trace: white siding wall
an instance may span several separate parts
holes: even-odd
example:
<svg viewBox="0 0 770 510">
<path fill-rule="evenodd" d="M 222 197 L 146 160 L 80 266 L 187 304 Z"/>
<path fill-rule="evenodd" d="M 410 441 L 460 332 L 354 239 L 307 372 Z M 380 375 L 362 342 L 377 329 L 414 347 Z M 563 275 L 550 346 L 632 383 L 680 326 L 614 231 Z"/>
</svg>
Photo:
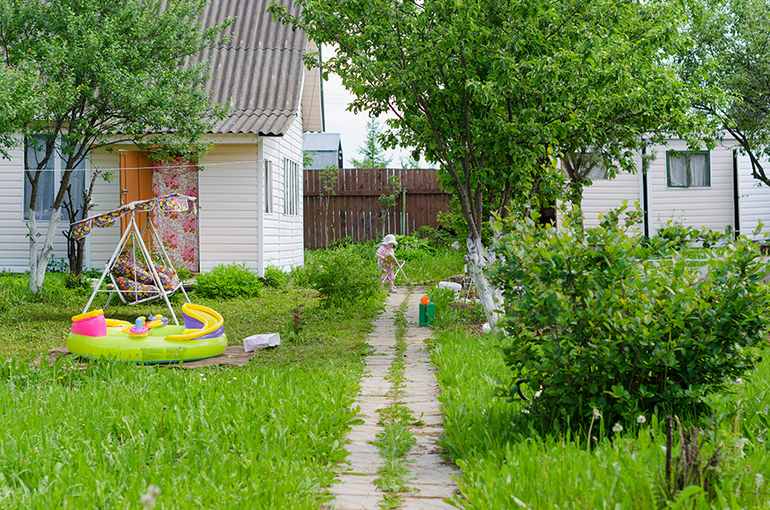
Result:
<svg viewBox="0 0 770 510">
<path fill-rule="evenodd" d="M 662 147 L 655 150 L 656 156 L 649 169 L 649 199 L 650 235 L 654 233 L 658 228 L 665 227 L 668 221 L 672 220 L 686 226 L 716 230 L 723 230 L 729 226 L 734 226 L 734 215 L 732 169 L 732 150 L 726 147 L 718 146 L 710 152 L 711 184 L 709 188 L 667 188 L 666 157 L 666 150 L 688 151 L 686 142 L 678 140 L 669 141 L 669 148 Z"/>
<path fill-rule="evenodd" d="M 766 233 L 770 233 L 770 187 L 753 178 L 752 174 L 751 163 L 748 156 L 738 154 L 739 182 L 740 226 L 741 234 L 751 237 L 760 220 L 764 225 L 758 238 L 762 238 Z M 770 173 L 770 161 L 762 161 L 762 165 L 766 173 Z"/>
<path fill-rule="evenodd" d="M 622 172 L 613 179 L 609 180 L 597 180 L 584 189 L 582 207 L 584 218 L 584 227 L 589 228 L 598 226 L 600 215 L 612 209 L 620 207 L 624 201 L 628 202 L 629 209 L 633 209 L 635 201 L 639 201 L 641 206 L 640 180 L 639 175 Z"/>
<path fill-rule="evenodd" d="M 287 270 L 302 264 L 304 259 L 303 222 L 301 194 L 296 215 L 284 215 L 284 159 L 288 158 L 301 166 L 303 134 L 300 117 L 292 125 L 286 136 L 279 138 L 261 138 L 250 135 L 218 136 L 212 149 L 200 163 L 206 168 L 199 173 L 199 218 L 201 271 L 209 270 L 220 264 L 240 263 L 259 271 L 258 180 L 263 177 L 265 157 L 273 162 L 273 212 L 264 216 L 264 266 L 271 265 Z M 23 172 L 22 150 L 15 150 L 11 161 L 0 159 L 0 268 L 22 271 L 28 269 L 27 225 L 22 221 Z M 95 204 L 91 214 L 99 214 L 119 207 L 120 194 L 118 149 L 111 152 L 100 150 L 91 155 L 90 167 L 113 172 L 112 183 L 99 178 L 96 183 L 93 197 Z M 87 241 L 86 267 L 101 269 L 112 254 L 120 238 L 119 221 L 112 227 L 94 229 Z M 58 232 L 55 247 L 54 258 L 66 258 L 66 246 L 63 236 Z M 298 172 L 297 189 L 302 190 L 302 172 Z M 43 228 L 47 223 L 38 223 Z"/>
<path fill-rule="evenodd" d="M 259 165 L 257 136 L 244 138 L 236 137 L 222 137 L 221 143 L 217 143 L 201 162 L 206 168 L 199 173 L 199 202 L 200 268 L 203 273 L 221 264 L 227 265 L 233 263 L 243 264 L 256 271 L 258 267 L 257 235 L 258 229 L 257 187 L 260 167 Z"/>
<path fill-rule="evenodd" d="M 298 117 L 292 124 L 285 137 L 263 138 L 262 151 L 262 159 L 273 161 L 273 212 L 265 214 L 263 235 L 264 245 L 264 265 L 278 267 L 284 270 L 303 265 L 304 258 L 303 217 L 301 195 L 297 215 L 284 215 L 284 191 L 286 184 L 286 174 L 283 160 L 288 159 L 297 163 L 302 167 L 302 153 L 303 137 L 301 117 Z M 298 172 L 297 187 L 302 190 L 302 172 Z"/>
</svg>

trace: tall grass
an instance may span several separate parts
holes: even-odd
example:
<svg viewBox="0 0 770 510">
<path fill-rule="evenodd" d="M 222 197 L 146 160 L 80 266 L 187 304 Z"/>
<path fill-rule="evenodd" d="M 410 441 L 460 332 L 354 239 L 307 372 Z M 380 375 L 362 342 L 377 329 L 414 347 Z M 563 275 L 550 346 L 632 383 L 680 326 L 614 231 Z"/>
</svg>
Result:
<svg viewBox="0 0 770 510">
<path fill-rule="evenodd" d="M 0 431 L 0 507 L 9 508 L 137 508 L 139 497 L 150 483 L 161 488 L 157 508 L 317 508 L 322 487 L 330 486 L 334 473 L 331 464 L 344 459 L 343 434 L 355 417 L 350 407 L 357 385 L 357 371 L 351 367 L 322 372 L 309 372 L 299 367 L 278 370 L 265 367 L 247 371 L 224 369 L 185 371 L 158 367 L 146 368 L 118 362 L 91 363 L 85 371 L 72 370 L 62 365 L 32 371 L 25 363 L 5 362 L 0 375 Z"/>
<path fill-rule="evenodd" d="M 432 358 L 438 367 L 445 417 L 445 434 L 441 444 L 462 469 L 461 494 L 454 501 L 461 508 L 488 509 L 529 508 L 533 509 L 638 508 L 770 508 L 770 491 L 763 485 L 770 474 L 770 456 L 766 446 L 770 429 L 767 424 L 769 366 L 764 361 L 751 378 L 736 386 L 737 394 L 712 403 L 718 417 L 715 434 L 704 445 L 704 462 L 721 442 L 721 458 L 716 486 L 709 495 L 696 485 L 683 490 L 669 503 L 664 499 L 662 485 L 666 454 L 666 438 L 662 421 L 653 416 L 645 416 L 645 423 L 629 425 L 610 440 L 601 433 L 592 434 L 590 448 L 585 443 L 585 434 L 577 438 L 535 428 L 528 419 L 522 403 L 506 401 L 493 395 L 500 381 L 509 382 L 509 374 L 497 349 L 497 341 L 490 336 L 469 338 L 460 332 L 444 330 L 433 343 Z M 706 425 L 694 417 L 681 416 L 692 425 Z M 613 424 L 597 423 L 596 429 L 608 430 Z M 678 442 L 675 438 L 674 461 L 679 452 Z"/>
</svg>

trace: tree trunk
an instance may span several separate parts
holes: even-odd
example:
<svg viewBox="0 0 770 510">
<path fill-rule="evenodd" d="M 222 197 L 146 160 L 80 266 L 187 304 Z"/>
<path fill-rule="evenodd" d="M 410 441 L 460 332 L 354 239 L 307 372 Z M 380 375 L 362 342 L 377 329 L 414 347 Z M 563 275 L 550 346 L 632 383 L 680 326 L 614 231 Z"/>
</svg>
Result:
<svg viewBox="0 0 770 510">
<path fill-rule="evenodd" d="M 469 253 L 465 257 L 472 280 L 477 290 L 481 304 L 488 322 L 493 332 L 497 332 L 497 322 L 501 313 L 502 305 L 502 292 L 498 289 L 492 286 L 484 274 L 484 269 L 493 261 L 489 259 L 490 254 L 483 245 L 480 238 L 476 239 L 469 236 L 466 241 Z"/>
<path fill-rule="evenodd" d="M 52 210 L 42 249 L 38 245 L 38 234 L 34 208 L 29 211 L 29 220 L 28 225 L 30 244 L 29 260 L 30 262 L 30 273 L 29 290 L 33 293 L 37 293 L 42 286 L 45 278 L 47 266 L 53 251 L 53 241 L 55 233 L 61 222 L 62 213 L 58 207 Z"/>
</svg>

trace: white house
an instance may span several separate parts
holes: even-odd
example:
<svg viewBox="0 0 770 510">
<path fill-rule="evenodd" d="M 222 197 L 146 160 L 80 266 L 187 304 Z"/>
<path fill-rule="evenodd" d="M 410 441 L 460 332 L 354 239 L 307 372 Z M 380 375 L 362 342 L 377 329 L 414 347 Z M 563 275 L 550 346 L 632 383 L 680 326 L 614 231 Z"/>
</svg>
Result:
<svg viewBox="0 0 770 510">
<path fill-rule="evenodd" d="M 95 214 L 114 209 L 125 203 L 175 191 L 198 196 L 199 209 L 197 222 L 187 236 L 190 244 L 197 244 L 192 269 L 206 271 L 220 264 L 244 264 L 262 274 L 269 264 L 285 269 L 303 264 L 302 160 L 303 132 L 320 130 L 320 102 L 316 77 L 306 71 L 301 55 L 316 48 L 307 41 L 304 32 L 273 22 L 266 10 L 268 0 L 212 0 L 204 14 L 204 21 L 210 25 L 234 16 L 235 22 L 224 31 L 234 35 L 228 47 L 204 52 L 200 58 L 209 59 L 213 75 L 207 86 L 213 102 L 232 106 L 229 116 L 214 126 L 207 136 L 214 146 L 200 162 L 200 168 L 182 167 L 183 176 L 175 175 L 173 168 L 153 169 L 145 155 L 132 146 L 113 146 L 111 151 L 94 152 L 86 163 L 80 182 L 87 182 L 95 169 L 114 172 L 115 177 L 112 183 L 99 179 L 94 192 Z M 13 151 L 11 160 L 0 159 L 0 269 L 23 271 L 29 268 L 27 230 L 25 223 L 25 185 L 22 150 Z M 86 267 L 103 268 L 118 243 L 121 234 L 120 225 L 97 229 L 88 237 Z M 65 238 L 59 233 L 55 241 L 54 258 L 66 258 Z M 51 186 L 49 207 L 57 181 L 55 171 Z M 165 179 L 168 185 L 160 192 L 157 184 Z M 304 90 L 305 83 L 316 85 Z M 44 230 L 46 222 L 37 222 Z"/>
<path fill-rule="evenodd" d="M 598 226 L 600 214 L 612 208 L 619 207 L 626 199 L 631 206 L 637 201 L 645 212 L 643 228 L 645 235 L 652 235 L 671 221 L 686 226 L 716 230 L 723 230 L 729 227 L 745 235 L 750 235 L 760 221 L 770 223 L 770 189 L 751 176 L 751 165 L 748 157 L 740 155 L 735 142 L 727 139 L 710 151 L 706 149 L 695 151 L 688 149 L 685 141 L 671 139 L 667 145 L 647 149 L 645 156 L 653 158 L 647 172 L 623 173 L 611 180 L 595 178 L 592 185 L 585 188 L 582 205 L 586 227 Z M 637 154 L 637 168 L 642 168 L 642 154 Z M 763 230 L 770 231 L 770 224 Z"/>
</svg>

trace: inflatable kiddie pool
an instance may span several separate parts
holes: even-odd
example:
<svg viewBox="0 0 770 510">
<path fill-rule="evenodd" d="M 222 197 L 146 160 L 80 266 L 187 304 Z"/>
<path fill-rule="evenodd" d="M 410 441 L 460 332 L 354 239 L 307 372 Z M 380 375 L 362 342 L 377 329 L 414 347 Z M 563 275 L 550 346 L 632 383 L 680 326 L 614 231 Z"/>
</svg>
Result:
<svg viewBox="0 0 770 510">
<path fill-rule="evenodd" d="M 182 306 L 184 326 L 168 325 L 166 319 L 161 316 L 139 317 L 134 324 L 124 321 L 104 318 L 103 310 L 96 310 L 72 317 L 72 327 L 67 339 L 67 346 L 70 352 L 84 357 L 96 359 L 104 357 L 139 363 L 164 363 L 205 359 L 222 354 L 227 346 L 227 338 L 224 332 L 222 315 L 211 309 L 200 305 L 186 303 Z"/>
</svg>

